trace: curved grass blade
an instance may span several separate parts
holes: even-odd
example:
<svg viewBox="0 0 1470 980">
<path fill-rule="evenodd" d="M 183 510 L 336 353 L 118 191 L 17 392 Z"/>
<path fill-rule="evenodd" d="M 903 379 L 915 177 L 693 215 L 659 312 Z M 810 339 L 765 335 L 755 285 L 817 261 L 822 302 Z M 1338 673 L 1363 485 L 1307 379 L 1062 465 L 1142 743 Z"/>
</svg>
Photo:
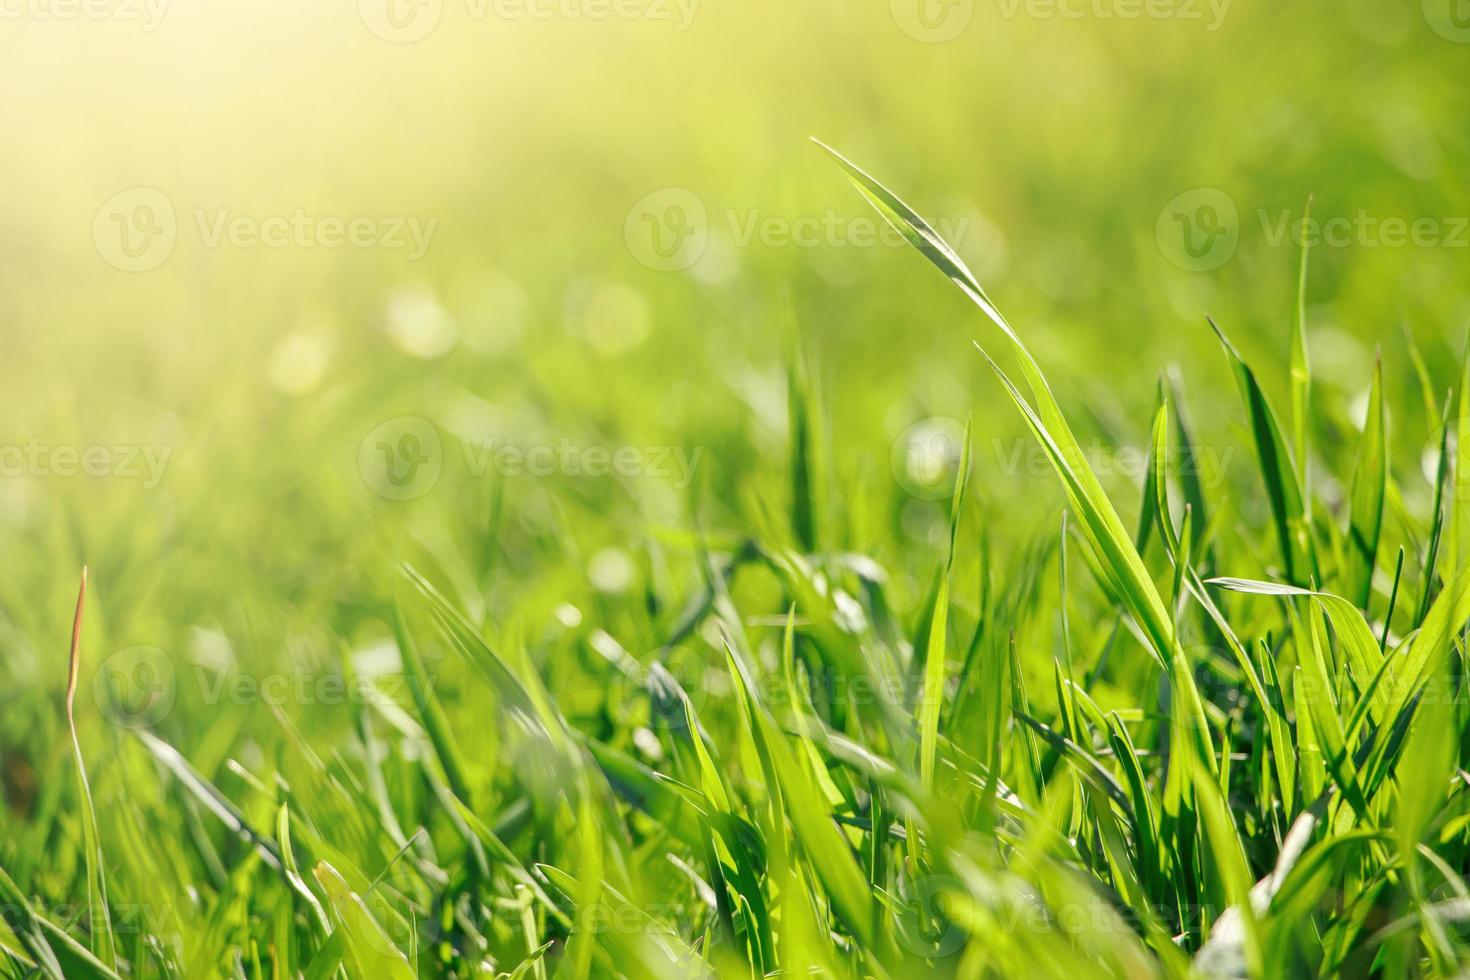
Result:
<svg viewBox="0 0 1470 980">
<path fill-rule="evenodd" d="M 362 899 L 330 864 L 319 862 L 314 869 L 314 875 L 328 897 L 329 902 L 343 928 L 348 956 L 356 965 L 358 975 L 389 980 L 416 980 L 414 972 L 403 953 L 397 949 Z"/>
<path fill-rule="evenodd" d="M 314 919 L 321 928 L 323 935 L 330 936 L 333 930 L 325 910 L 302 876 L 296 862 L 290 835 L 289 805 L 283 803 L 279 808 L 277 819 L 277 839 L 282 857 L 283 872 L 290 887 L 307 905 L 312 912 Z"/>
<path fill-rule="evenodd" d="M 92 796 L 76 726 L 74 705 L 80 666 L 80 642 L 87 586 L 87 568 L 83 566 L 71 634 L 68 681 L 65 704 L 81 803 L 81 816 L 88 901 L 88 913 L 93 953 L 111 969 L 116 969 L 116 945 L 107 893 L 105 868 Z"/>
<path fill-rule="evenodd" d="M 281 867 L 281 855 L 275 842 L 252 827 L 243 813 L 222 792 L 190 765 L 186 759 L 173 747 L 148 731 L 140 729 L 133 732 L 153 755 L 155 759 L 173 774 L 185 788 L 232 832 L 255 845 L 267 865 L 278 871 Z"/>
<path fill-rule="evenodd" d="M 1185 711 L 1193 718 L 1195 731 L 1205 743 L 1207 730 L 1194 681 L 1176 646 L 1173 621 L 1129 533 L 1088 462 L 1086 454 L 1070 428 L 1034 357 L 948 243 L 908 206 L 882 184 L 825 144 L 815 141 L 837 161 L 860 192 L 901 235 L 964 292 L 1006 336 L 1021 365 L 1022 372 L 1036 402 L 1034 410 L 989 355 L 985 355 L 1062 478 L 1070 502 L 1079 515 L 1090 545 L 1103 561 L 1109 580 L 1134 616 L 1157 656 L 1170 672 L 1173 684 L 1185 697 Z M 1212 751 L 1207 765 L 1213 769 Z"/>
<path fill-rule="evenodd" d="M 429 610 L 454 648 L 482 675 L 501 698 L 503 708 L 523 730 L 538 735 L 571 759 L 573 755 L 564 721 L 537 698 L 499 653 L 493 650 L 471 623 L 416 569 L 406 563 L 401 566 L 402 572 L 426 600 Z"/>
<path fill-rule="evenodd" d="M 1328 616 L 1346 659 L 1352 679 L 1360 691 L 1371 692 L 1375 720 L 1383 721 L 1389 708 L 1391 692 L 1375 685 L 1375 679 L 1384 660 L 1381 647 L 1360 610 L 1345 598 L 1334 594 L 1277 583 L 1227 577 L 1212 579 L 1208 583 L 1236 593 L 1284 597 L 1307 597 L 1313 599 Z"/>
<path fill-rule="evenodd" d="M 468 801 L 473 799 L 466 774 L 467 770 L 443 709 L 433 694 L 433 685 L 405 622 L 401 606 L 396 600 L 393 605 L 392 626 L 410 692 L 433 749 L 450 788 L 458 798 Z"/>
<path fill-rule="evenodd" d="M 1062 479 L 1073 508 L 1084 518 L 1082 526 L 1091 547 L 1105 561 L 1101 569 L 1110 577 L 1115 594 L 1125 597 L 1136 617 L 1143 615 L 1156 603 L 1162 611 L 1162 602 L 1152 580 L 1141 566 L 1141 560 L 1132 542 L 1119 525 L 1117 534 L 1113 534 L 1095 499 L 1090 497 L 1078 473 L 1070 467 L 1047 429 L 1007 376 L 987 354 L 987 360 L 1050 458 L 1054 469 Z M 1172 617 L 1162 621 L 1163 639 L 1155 640 L 1156 652 L 1169 676 L 1180 706 L 1173 719 L 1178 732 L 1187 736 L 1177 744 L 1190 744 L 1196 750 L 1200 763 L 1215 771 L 1214 751 L 1210 744 L 1208 724 L 1190 666 L 1174 640 Z M 1131 573 L 1136 561 L 1140 577 L 1126 585 L 1118 576 Z M 1170 764 L 1181 765 L 1190 757 L 1185 753 L 1173 753 Z"/>
</svg>

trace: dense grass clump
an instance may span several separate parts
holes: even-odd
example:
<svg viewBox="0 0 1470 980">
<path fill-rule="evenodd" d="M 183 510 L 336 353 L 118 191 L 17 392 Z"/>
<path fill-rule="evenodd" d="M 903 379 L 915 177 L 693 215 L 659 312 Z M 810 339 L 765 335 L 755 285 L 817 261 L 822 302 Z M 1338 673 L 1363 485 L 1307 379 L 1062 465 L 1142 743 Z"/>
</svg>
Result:
<svg viewBox="0 0 1470 980">
<path fill-rule="evenodd" d="M 530 550 L 557 546 L 554 515 L 536 532 L 506 525 L 495 503 L 462 552 L 405 530 L 396 587 L 340 590 L 314 607 L 340 656 L 323 683 L 213 714 L 189 702 L 198 664 L 142 652 L 89 665 L 84 602 L 78 599 L 63 748 L 44 758 L 8 760 L 6 839 L 0 846 L 5 977 L 590 977 L 871 977 L 1453 975 L 1470 964 L 1470 776 L 1464 771 L 1466 625 L 1470 618 L 1470 438 L 1465 375 L 1446 397 L 1421 362 L 1428 476 L 1395 464 L 1380 365 L 1360 366 L 1368 391 L 1356 432 L 1320 420 L 1300 298 L 1285 369 L 1256 370 L 1214 325 L 1239 393 L 1240 450 L 1254 471 L 1234 486 L 1204 478 L 1179 377 L 1161 381 L 1141 480 L 1130 488 L 1099 473 L 1033 354 L 953 249 L 892 192 L 839 156 L 860 193 L 980 310 L 982 356 L 1063 488 L 1065 515 L 1032 540 L 997 507 L 970 452 L 987 423 L 975 420 L 946 459 L 954 479 L 930 505 L 943 515 L 918 588 L 909 588 L 860 547 L 862 516 L 823 460 L 839 441 L 803 353 L 790 356 L 788 481 L 779 500 L 757 492 L 748 527 L 662 527 L 649 560 L 602 572 L 630 580 L 638 602 L 496 618 L 483 583 L 500 535 Z M 1279 414 L 1265 387 L 1289 384 L 1290 407 Z"/>
</svg>

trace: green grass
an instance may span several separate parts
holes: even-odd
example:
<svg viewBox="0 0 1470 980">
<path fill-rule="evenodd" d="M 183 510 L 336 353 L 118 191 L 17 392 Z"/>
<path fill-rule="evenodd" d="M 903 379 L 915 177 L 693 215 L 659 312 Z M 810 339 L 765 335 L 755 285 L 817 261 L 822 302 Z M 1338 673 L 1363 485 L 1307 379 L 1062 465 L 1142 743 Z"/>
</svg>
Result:
<svg viewBox="0 0 1470 980">
<path fill-rule="evenodd" d="M 1188 389 L 1160 363 L 1099 366 L 1098 385 L 1159 384 L 1155 412 L 1132 427 L 1148 447 L 1138 485 L 1095 470 L 1085 411 L 1054 393 L 1024 324 L 1010 324 L 956 251 L 878 180 L 834 153 L 860 194 L 972 303 L 979 359 L 1056 479 L 1066 511 L 1033 530 L 1007 515 L 1008 479 L 971 455 L 1003 422 L 979 416 L 947 451 L 947 490 L 906 504 L 937 532 L 896 550 L 867 498 L 833 471 L 847 434 L 794 323 L 786 389 L 789 430 L 781 479 L 751 479 L 737 521 L 695 480 L 688 522 L 647 521 L 596 590 L 525 556 L 577 553 L 566 510 L 585 506 L 570 480 L 517 510 L 507 480 L 468 490 L 431 522 L 386 505 L 381 541 L 361 554 L 374 570 L 246 594 L 221 620 L 179 603 L 178 652 L 119 655 L 106 572 L 86 622 L 79 596 L 65 709 L 44 700 L 35 738 L 12 738 L 0 850 L 1 974 L 16 977 L 806 976 L 866 977 L 1452 975 L 1470 966 L 1470 776 L 1464 771 L 1466 623 L 1470 618 L 1470 460 L 1463 369 L 1414 358 L 1424 397 L 1388 404 L 1381 364 L 1361 363 L 1362 425 L 1322 413 L 1305 320 L 1308 263 L 1302 251 L 1287 367 L 1248 362 L 1212 322 L 1241 398 L 1230 410 L 1245 472 L 1232 481 L 1202 479 Z M 221 644 L 305 648 L 287 679 L 236 666 L 217 673 Z M 1428 476 L 1389 437 L 1399 428 L 1434 433 Z M 118 578 L 142 574 L 111 549 L 100 564 Z M 1279 415 L 1266 391 L 1290 383 L 1289 415 Z M 126 601 L 167 605 L 152 586 Z"/>
</svg>

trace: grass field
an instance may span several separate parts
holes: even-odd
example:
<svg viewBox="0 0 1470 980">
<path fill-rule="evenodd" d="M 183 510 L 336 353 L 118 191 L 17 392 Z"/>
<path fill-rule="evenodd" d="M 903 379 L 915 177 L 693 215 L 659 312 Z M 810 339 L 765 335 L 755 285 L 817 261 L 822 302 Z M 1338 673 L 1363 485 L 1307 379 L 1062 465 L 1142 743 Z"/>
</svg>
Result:
<svg viewBox="0 0 1470 980">
<path fill-rule="evenodd" d="M 0 603 L 0 977 L 1145 977 L 1460 976 L 1470 969 L 1470 359 L 1470 204 L 1463 85 L 1470 30 L 1455 3 L 1060 0 L 726 3 L 715 0 L 441 0 L 220 6 L 181 0 L 29 1 L 0 9 L 1 240 Z"/>
</svg>

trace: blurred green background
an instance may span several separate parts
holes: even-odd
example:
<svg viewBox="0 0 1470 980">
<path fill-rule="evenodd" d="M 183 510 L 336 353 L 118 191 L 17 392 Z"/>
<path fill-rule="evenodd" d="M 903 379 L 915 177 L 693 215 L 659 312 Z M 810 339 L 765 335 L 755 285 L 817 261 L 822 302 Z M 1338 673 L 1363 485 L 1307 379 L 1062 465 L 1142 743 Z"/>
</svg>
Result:
<svg viewBox="0 0 1470 980">
<path fill-rule="evenodd" d="M 91 564 L 95 592 L 83 654 L 92 665 L 139 644 L 164 650 L 181 678 L 200 665 L 317 664 L 380 644 L 399 557 L 428 566 L 472 613 L 539 639 L 602 626 L 640 655 L 695 582 L 691 534 L 790 536 L 786 371 L 798 349 L 823 403 L 831 546 L 874 556 L 912 606 L 940 555 L 954 426 L 975 420 L 975 492 L 997 548 L 1012 553 L 1056 525 L 1061 498 L 971 341 L 995 342 L 989 326 L 918 257 L 882 238 L 867 208 L 809 136 L 818 135 L 879 177 L 945 231 L 1043 362 L 1082 432 L 1108 447 L 1141 445 L 1161 370 L 1177 362 L 1201 443 L 1222 453 L 1220 479 L 1256 487 L 1232 382 L 1203 314 L 1214 314 L 1282 400 L 1297 254 L 1290 227 L 1311 193 L 1316 218 L 1346 220 L 1314 251 L 1307 306 L 1325 454 L 1361 408 L 1375 344 L 1385 348 L 1390 403 L 1419 404 L 1403 328 L 1411 329 L 1440 388 L 1470 320 L 1466 89 L 1470 35 L 1452 2 L 1175 2 L 996 0 L 789 3 L 560 0 L 212 4 L 14 0 L 0 19 L 0 317 L 3 321 L 0 511 L 0 738 L 13 821 L 34 805 L 35 773 L 59 760 L 66 631 L 80 565 Z M 246 739 L 251 712 L 218 712 L 193 682 L 179 684 L 166 730 L 205 770 Z M 566 445 L 579 462 L 636 449 L 630 473 L 524 472 L 493 451 Z M 1414 474 L 1426 436 L 1409 410 L 1393 444 L 1396 472 Z M 1135 508 L 1137 473 L 1119 456 L 1106 474 L 1126 515 Z M 399 493 L 382 467 L 418 461 L 438 474 Z M 973 594 L 975 569 L 964 566 L 955 595 Z M 691 480 L 654 463 L 692 461 Z M 1265 511 L 1221 517 L 1266 526 Z"/>
</svg>

